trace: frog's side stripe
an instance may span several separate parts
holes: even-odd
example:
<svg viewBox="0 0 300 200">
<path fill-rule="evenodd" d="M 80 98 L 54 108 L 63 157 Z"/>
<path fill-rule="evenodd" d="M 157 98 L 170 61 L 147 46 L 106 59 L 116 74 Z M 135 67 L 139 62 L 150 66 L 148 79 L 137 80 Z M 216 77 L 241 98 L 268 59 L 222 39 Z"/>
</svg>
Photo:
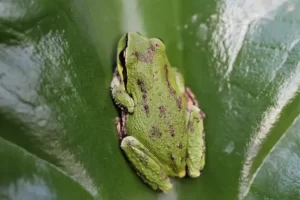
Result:
<svg viewBox="0 0 300 200">
<path fill-rule="evenodd" d="M 175 131 L 173 127 L 173 125 L 169 125 L 169 131 L 171 136 L 174 137 L 175 133 Z"/>
<path fill-rule="evenodd" d="M 165 118 L 166 116 L 166 111 L 167 111 L 165 106 L 159 106 L 160 116 Z"/>
<path fill-rule="evenodd" d="M 152 126 L 150 132 L 150 137 L 154 138 L 152 139 L 157 139 L 161 137 L 162 136 L 162 132 L 160 131 L 158 127 L 154 126 Z"/>
</svg>

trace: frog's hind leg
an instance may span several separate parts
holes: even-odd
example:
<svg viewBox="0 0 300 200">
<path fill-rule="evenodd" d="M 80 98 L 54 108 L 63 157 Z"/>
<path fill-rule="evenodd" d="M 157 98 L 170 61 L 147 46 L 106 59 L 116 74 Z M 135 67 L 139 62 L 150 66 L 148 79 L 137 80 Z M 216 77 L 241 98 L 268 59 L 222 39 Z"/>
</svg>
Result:
<svg viewBox="0 0 300 200">
<path fill-rule="evenodd" d="M 164 170 L 161 166 L 159 162 L 148 149 L 135 138 L 132 136 L 128 136 L 123 139 L 121 143 L 121 147 L 124 151 L 128 159 L 136 170 L 138 175 L 143 179 L 143 181 L 150 185 L 154 190 L 159 189 L 163 191 L 163 192 L 167 192 L 172 189 L 172 185 L 168 176 Z"/>
<path fill-rule="evenodd" d="M 189 88 L 186 88 L 185 95 L 186 100 L 187 98 L 188 110 L 188 118 L 187 122 L 188 132 L 188 140 L 187 161 L 188 173 L 190 177 L 198 177 L 202 171 L 204 167 L 205 163 L 205 134 L 203 124 L 203 120 L 205 116 L 204 112 L 201 111 L 198 107 L 198 103 L 195 98 L 193 93 L 192 92 Z"/>
<path fill-rule="evenodd" d="M 203 120 L 205 117 L 205 113 L 199 109 L 198 103 L 191 89 L 185 87 L 184 80 L 182 75 L 177 68 L 172 68 L 173 74 L 174 72 L 175 81 L 181 93 L 183 93 L 187 103 L 188 112 L 187 113 L 187 122 L 186 126 L 188 127 L 188 140 L 187 145 L 188 143 L 187 154 L 187 170 L 190 177 L 196 177 L 200 176 L 201 171 L 202 171 L 205 164 L 205 134 L 203 128 Z"/>
</svg>

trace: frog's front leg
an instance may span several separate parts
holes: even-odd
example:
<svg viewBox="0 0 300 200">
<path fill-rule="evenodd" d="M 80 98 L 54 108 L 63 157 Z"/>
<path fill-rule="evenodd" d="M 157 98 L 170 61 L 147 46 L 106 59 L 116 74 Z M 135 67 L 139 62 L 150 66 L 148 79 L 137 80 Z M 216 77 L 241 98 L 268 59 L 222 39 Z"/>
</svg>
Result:
<svg viewBox="0 0 300 200">
<path fill-rule="evenodd" d="M 196 177 L 200 176 L 200 172 L 202 171 L 205 164 L 205 135 L 203 125 L 203 120 L 199 108 L 193 105 L 192 105 L 188 107 L 188 117 L 187 128 L 188 132 L 187 149 L 187 158 L 186 162 L 187 162 L 188 173 L 190 177 Z"/>
<path fill-rule="evenodd" d="M 124 82 L 122 82 L 117 70 L 116 70 L 114 74 L 113 80 L 112 80 L 111 84 L 112 96 L 117 105 L 120 105 L 122 109 L 125 108 L 126 108 L 128 112 L 132 113 L 134 109 L 134 104 L 133 100 L 125 89 Z"/>
<path fill-rule="evenodd" d="M 134 167 L 137 171 L 139 176 L 143 179 L 143 181 L 150 185 L 154 190 L 159 189 L 163 191 L 163 192 L 167 192 L 172 189 L 172 185 L 166 173 L 162 167 L 161 166 L 159 162 L 148 149 L 135 138 L 132 136 L 128 136 L 123 139 L 121 143 L 121 147 L 124 151 L 128 160 L 132 163 Z"/>
</svg>

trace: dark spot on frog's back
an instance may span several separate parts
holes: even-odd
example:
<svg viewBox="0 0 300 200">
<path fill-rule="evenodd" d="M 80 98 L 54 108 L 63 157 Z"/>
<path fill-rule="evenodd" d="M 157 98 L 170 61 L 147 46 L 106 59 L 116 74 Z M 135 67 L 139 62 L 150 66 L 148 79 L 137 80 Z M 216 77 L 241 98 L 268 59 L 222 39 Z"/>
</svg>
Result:
<svg viewBox="0 0 300 200">
<path fill-rule="evenodd" d="M 188 128 L 191 133 L 195 132 L 194 131 L 194 125 L 193 121 L 189 121 L 188 124 Z"/>
<path fill-rule="evenodd" d="M 160 129 L 154 126 L 153 125 L 150 131 L 150 137 L 154 139 L 160 138 L 162 134 L 160 130 L 158 130 Z"/>
<path fill-rule="evenodd" d="M 143 84 L 143 81 L 141 79 L 137 79 L 137 83 L 139 86 Z"/>
<path fill-rule="evenodd" d="M 147 48 L 147 53 L 145 54 L 143 54 L 139 52 L 133 52 L 132 55 L 136 56 L 138 60 L 142 62 L 151 63 L 153 59 L 155 50 L 156 50 L 156 45 L 152 45 L 154 44 L 150 45 L 151 46 Z"/>
<path fill-rule="evenodd" d="M 166 115 L 166 110 L 165 106 L 160 106 L 159 109 L 160 113 L 160 117 L 161 116 L 165 117 Z"/>
<path fill-rule="evenodd" d="M 183 146 L 181 142 L 180 142 L 178 146 L 179 149 L 182 149 Z"/>
<path fill-rule="evenodd" d="M 147 117 L 149 113 L 149 107 L 147 103 L 147 90 L 145 86 L 143 81 L 141 79 L 137 79 L 137 84 L 139 87 L 142 93 L 142 96 L 143 102 L 142 102 L 144 110 L 145 110 Z"/>
<path fill-rule="evenodd" d="M 145 111 L 148 117 L 149 111 L 149 106 L 147 104 L 143 104 L 145 105 L 143 106 Z"/>
<path fill-rule="evenodd" d="M 170 125 L 169 128 L 170 135 L 173 137 L 175 135 L 175 131 L 172 125 Z"/>
<path fill-rule="evenodd" d="M 147 92 L 146 88 L 142 80 L 141 79 L 137 79 L 137 84 L 142 92 L 144 93 L 148 93 Z"/>
<path fill-rule="evenodd" d="M 174 161 L 175 157 L 174 156 L 171 152 L 169 152 L 169 156 L 172 161 Z"/>
</svg>

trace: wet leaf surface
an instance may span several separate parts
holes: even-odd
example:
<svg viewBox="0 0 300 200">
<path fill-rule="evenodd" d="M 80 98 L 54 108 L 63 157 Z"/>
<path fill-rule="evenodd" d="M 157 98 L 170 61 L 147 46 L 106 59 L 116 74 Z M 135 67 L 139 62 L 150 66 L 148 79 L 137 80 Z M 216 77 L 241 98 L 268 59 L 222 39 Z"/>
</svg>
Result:
<svg viewBox="0 0 300 200">
<path fill-rule="evenodd" d="M 76 0 L 58 1 L 6 1 L 0 0 L 0 160 L 0 197 L 4 199 L 134 199 L 255 199 L 299 199 L 299 155 L 300 71 L 300 47 L 299 43 L 300 3 L 296 0 L 279 0 L 197 1 L 120 0 L 108 1 Z M 150 37 L 158 37 L 164 41 L 170 61 L 183 72 L 186 82 L 193 90 L 207 116 L 205 123 L 207 147 L 207 163 L 203 175 L 196 179 L 174 179 L 174 190 L 168 194 L 161 194 L 153 191 L 138 178 L 125 159 L 120 149 L 114 122 L 117 111 L 111 99 L 109 88 L 114 65 L 116 42 L 125 31 L 138 31 Z"/>
</svg>

